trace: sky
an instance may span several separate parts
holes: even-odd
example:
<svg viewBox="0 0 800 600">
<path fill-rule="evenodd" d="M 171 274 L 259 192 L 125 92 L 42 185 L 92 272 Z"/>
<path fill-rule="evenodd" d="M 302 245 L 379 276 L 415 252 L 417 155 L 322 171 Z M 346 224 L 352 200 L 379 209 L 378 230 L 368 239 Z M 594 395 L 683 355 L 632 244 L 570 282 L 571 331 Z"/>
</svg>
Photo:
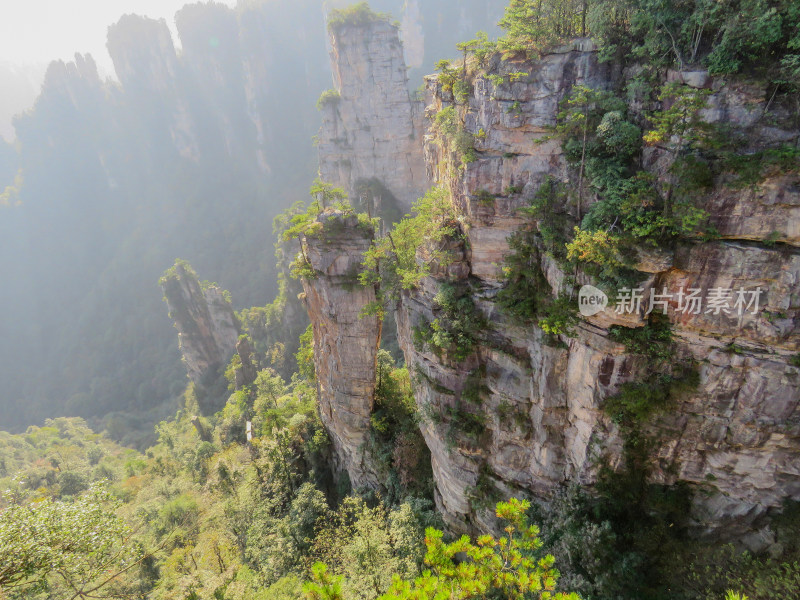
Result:
<svg viewBox="0 0 800 600">
<path fill-rule="evenodd" d="M 15 65 L 47 64 L 54 59 L 72 60 L 75 52 L 92 53 L 103 75 L 113 76 L 113 67 L 105 46 L 107 28 L 124 14 L 134 13 L 155 18 L 165 18 L 173 33 L 173 38 L 177 38 L 174 26 L 174 13 L 189 1 L 185 0 L 0 0 L 0 62 Z M 232 7 L 236 0 L 218 0 Z"/>
</svg>

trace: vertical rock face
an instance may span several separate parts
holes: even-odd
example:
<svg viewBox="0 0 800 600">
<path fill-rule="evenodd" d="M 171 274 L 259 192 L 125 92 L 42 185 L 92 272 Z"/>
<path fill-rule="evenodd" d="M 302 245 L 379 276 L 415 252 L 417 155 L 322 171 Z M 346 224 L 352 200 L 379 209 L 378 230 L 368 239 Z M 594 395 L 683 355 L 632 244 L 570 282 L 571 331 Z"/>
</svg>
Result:
<svg viewBox="0 0 800 600">
<path fill-rule="evenodd" d="M 505 494 L 526 494 L 545 499 L 568 480 L 592 485 L 602 461 L 616 468 L 624 462 L 622 434 L 603 411 L 604 402 L 626 382 L 640 380 L 649 367 L 644 356 L 627 354 L 625 347 L 609 338 L 609 325 L 643 326 L 645 309 L 622 318 L 611 309 L 580 321 L 573 338 L 552 339 L 534 325 L 524 329 L 510 321 L 496 303 L 509 236 L 523 223 L 518 211 L 548 177 L 572 183 L 559 140 L 549 139 L 560 101 L 575 84 L 608 89 L 618 75 L 598 63 L 594 46 L 587 40 L 579 40 L 534 62 L 493 60 L 487 69 L 494 74 L 527 73 L 512 83 L 497 83 L 484 75 L 476 75 L 468 102 L 455 107 L 465 131 L 473 135 L 475 160 L 459 166 L 432 124 L 434 115 L 453 104 L 452 93 L 443 91 L 436 77 L 428 77 L 427 132 L 412 151 L 424 155 L 429 179 L 447 188 L 464 224 L 466 241 L 445 273 L 435 272 L 403 297 L 397 316 L 399 340 L 414 380 L 416 400 L 423 414 L 435 416 L 420 425 L 432 455 L 437 504 L 452 529 L 461 530 L 492 528 L 491 514 L 476 503 L 480 488 L 493 487 Z M 756 314 L 688 314 L 669 307 L 676 357 L 692 357 L 699 366 L 699 386 L 647 427 L 654 442 L 651 481 L 670 485 L 682 480 L 694 491 L 691 517 L 698 530 L 747 541 L 756 547 L 769 540 L 754 533 L 763 523 L 762 518 L 786 499 L 800 499 L 800 470 L 796 458 L 800 449 L 800 371 L 796 359 L 800 344 L 800 320 L 797 175 L 771 175 L 755 187 L 737 190 L 719 179 L 703 202 L 722 240 L 680 244 L 675 250 L 641 254 L 638 264 L 646 301 L 652 293 L 686 288 L 763 290 Z M 445 282 L 463 285 L 488 322 L 469 356 L 460 361 L 415 339 L 414 330 L 440 316 L 435 298 Z M 712 89 L 706 120 L 726 123 L 746 134 L 755 151 L 768 142 L 796 139 L 798 132 L 760 124 L 765 103 L 763 91 L 715 81 L 702 73 L 671 75 Z M 373 160 L 373 146 L 341 124 L 357 87 L 341 84 L 341 104 L 327 108 L 321 159 L 326 169 L 348 182 L 355 166 Z M 361 82 L 368 65 L 339 41 L 334 55 L 338 82 Z M 558 290 L 566 275 L 555 261 L 542 252 L 539 266 L 550 287 Z M 664 152 L 656 149 L 645 152 L 645 166 L 659 177 Z M 405 138 L 378 128 L 382 119 L 372 119 L 368 139 Z M 347 42 L 369 46 L 369 40 L 352 33 Z M 481 424 L 466 431 L 464 421 Z M 375 106 L 367 97 L 367 113 Z"/>
<path fill-rule="evenodd" d="M 253 360 L 253 349 L 247 338 L 243 336 L 237 343 L 235 348 L 240 360 L 239 364 L 235 370 L 234 377 L 235 389 L 240 390 L 254 383 L 258 372 Z"/>
<path fill-rule="evenodd" d="M 244 157 L 251 153 L 255 143 L 252 128 L 253 122 L 248 118 L 242 54 L 239 38 L 239 28 L 235 11 L 221 4 L 188 4 L 175 14 L 175 19 L 182 46 L 182 62 L 202 89 L 197 97 L 188 97 L 189 101 L 195 104 L 198 110 L 203 111 L 201 134 L 207 136 L 212 122 L 216 127 L 216 145 L 230 157 Z"/>
<path fill-rule="evenodd" d="M 153 145 L 162 153 L 175 149 L 180 157 L 213 169 L 223 160 L 233 160 L 235 166 L 227 170 L 262 176 L 311 166 L 303 162 L 308 155 L 308 139 L 319 125 L 313 107 L 298 105 L 297 98 L 313 94 L 323 85 L 327 75 L 322 62 L 326 48 L 318 30 L 322 23 L 307 18 L 309 11 L 319 8 L 312 0 L 299 0 L 289 8 L 270 3 L 257 3 L 232 9 L 221 4 L 207 3 L 188 4 L 176 13 L 175 19 L 182 51 L 177 52 L 165 21 L 127 14 L 109 28 L 107 45 L 119 80 L 126 110 L 147 121 L 146 131 L 152 129 L 166 134 Z M 298 35 L 305 39 L 304 52 L 287 51 Z"/>
<path fill-rule="evenodd" d="M 364 252 L 370 245 L 374 234 L 371 226 L 360 225 L 355 215 L 329 209 L 318 216 L 314 229 L 304 236 L 303 252 L 316 275 L 312 278 L 303 280 L 304 300 L 313 328 L 315 365 L 321 418 L 332 439 L 339 470 L 347 472 L 354 487 L 378 487 L 378 482 L 363 448 L 369 429 L 375 389 L 375 372 L 378 346 L 380 342 L 381 322 L 376 316 L 361 316 L 362 309 L 376 300 L 374 288 L 360 286 L 357 279 Z"/>
<path fill-rule="evenodd" d="M 421 103 L 412 101 L 409 96 L 407 71 L 397 27 L 382 18 L 365 24 L 342 24 L 331 30 L 331 58 L 335 88 L 340 96 L 322 104 L 323 123 L 319 136 L 319 171 L 322 179 L 345 188 L 351 197 L 358 198 L 357 183 L 378 180 L 394 197 L 403 210 L 410 208 L 412 202 L 423 194 L 428 184 L 422 155 L 419 151 L 422 133 Z"/>
<path fill-rule="evenodd" d="M 282 171 L 293 173 L 301 166 L 308 168 L 309 172 L 315 172 L 314 157 L 309 150 L 309 141 L 319 128 L 319 120 L 313 105 L 306 99 L 315 97 L 331 78 L 325 61 L 326 48 L 319 2 L 315 0 L 296 0 L 291 3 L 240 3 L 237 7 L 248 113 L 256 139 L 259 167 L 265 173 L 278 174 Z M 307 51 L 298 51 L 298 40 L 301 45 Z"/>
<path fill-rule="evenodd" d="M 178 68 L 178 60 L 170 32 L 164 19 L 157 20 L 130 14 L 123 16 L 116 24 L 109 26 L 107 46 L 117 75 L 124 87 L 136 90 L 147 89 L 163 93 L 173 87 Z"/>
<path fill-rule="evenodd" d="M 201 154 L 195 117 L 189 111 L 186 98 L 178 92 L 182 88 L 181 68 L 171 35 L 164 19 L 156 20 L 131 14 L 122 16 L 119 21 L 109 27 L 107 45 L 116 73 L 126 92 L 138 100 L 138 108 L 149 127 L 159 131 L 161 138 L 156 142 L 162 152 L 167 148 L 174 148 L 180 157 L 198 162 Z"/>
<path fill-rule="evenodd" d="M 432 278 L 404 299 L 399 332 L 410 368 L 419 368 L 426 376 L 417 381 L 417 401 L 443 415 L 451 414 L 471 373 L 481 368 L 486 428 L 479 443 L 443 444 L 446 421 L 422 426 L 433 455 L 439 505 L 453 526 L 489 526 L 484 515 L 467 502 L 481 478 L 503 491 L 546 497 L 562 482 L 573 481 L 594 482 L 599 458 L 615 466 L 623 461 L 620 434 L 601 409 L 623 382 L 640 379 L 647 369 L 643 358 L 626 354 L 624 347 L 608 339 L 608 326 L 619 318 L 606 312 L 580 322 L 575 336 L 553 347 L 534 325 L 526 332 L 508 321 L 492 299 L 501 285 L 499 268 L 509 251 L 507 236 L 521 224 L 516 212 L 523 198 L 531 198 L 546 175 L 570 183 L 558 140 L 536 143 L 555 122 L 558 103 L 574 84 L 609 87 L 612 75 L 597 64 L 591 43 L 580 41 L 532 64 L 490 65 L 498 74 L 510 69 L 527 72 L 528 78 L 499 86 L 478 75 L 468 105 L 459 109 L 466 131 L 475 135 L 476 160 L 456 170 L 434 132 L 426 136 L 425 155 L 432 178 L 448 188 L 466 223 L 470 251 L 466 257 L 476 303 L 490 322 L 473 356 L 460 364 L 450 363 L 410 344 L 412 327 L 431 316 L 432 298 L 440 282 Z M 771 176 L 755 188 L 735 190 L 718 181 L 705 206 L 725 241 L 683 245 L 672 254 L 663 252 L 639 259 L 645 296 L 665 289 L 672 294 L 682 288 L 763 290 L 757 314 L 688 314 L 669 308 L 677 356 L 691 356 L 700 364 L 700 385 L 672 410 L 656 419 L 649 429 L 656 443 L 652 481 L 662 483 L 689 482 L 695 492 L 692 518 L 699 529 L 730 537 L 746 537 L 766 512 L 787 498 L 800 499 L 800 474 L 795 460 L 800 448 L 800 371 L 793 361 L 800 343 L 798 317 L 797 186 L 796 175 Z M 724 122 L 747 132 L 754 144 L 793 138 L 797 131 L 764 131 L 756 118 L 764 103 L 761 91 L 719 85 L 704 77 L 712 91 L 706 119 Z M 434 78 L 429 78 L 429 117 L 453 102 Z M 556 290 L 565 276 L 556 263 L 544 255 L 540 267 L 551 286 Z M 633 328 L 642 324 L 643 311 L 617 323 Z M 647 156 L 647 163 L 658 176 L 659 151 Z M 761 243 L 769 236 L 785 244 L 780 250 Z M 481 189 L 491 196 L 490 202 L 478 200 Z M 747 539 L 756 546 L 764 540 L 752 535 Z M 509 185 L 522 192 L 509 194 Z"/>
<path fill-rule="evenodd" d="M 486 135 L 475 138 L 476 160 L 458 169 L 432 129 L 426 135 L 424 149 L 430 178 L 449 188 L 453 200 L 466 223 L 467 243 L 459 269 L 452 265 L 446 275 L 426 278 L 420 288 L 404 296 L 398 316 L 399 335 L 409 368 L 425 375 L 416 380 L 415 396 L 423 414 L 440 415 L 423 423 L 422 431 L 431 450 L 438 505 L 451 528 L 464 531 L 491 528 L 491 514 L 476 507 L 479 485 L 494 487 L 505 494 L 526 493 L 541 497 L 568 480 L 591 482 L 595 475 L 595 460 L 604 447 L 619 448 L 621 442 L 600 411 L 601 401 L 631 376 L 635 361 L 594 327 L 585 329 L 577 339 L 555 346 L 536 326 L 526 330 L 508 320 L 493 301 L 500 286 L 502 259 L 509 251 L 508 236 L 523 223 L 517 211 L 548 176 L 566 180 L 567 172 L 559 140 L 535 142 L 551 134 L 560 101 L 575 83 L 602 88 L 609 84 L 606 72 L 598 65 L 592 44 L 579 42 L 532 64 L 495 62 L 491 67 L 498 74 L 524 70 L 531 74 L 524 82 L 496 85 L 487 78 L 478 77 L 463 116 L 465 130 L 475 135 L 482 129 Z M 414 328 L 436 317 L 434 298 L 445 281 L 453 281 L 453 273 L 471 285 L 473 300 L 490 323 L 471 356 L 461 362 L 437 356 L 426 346 L 412 343 Z M 428 79 L 430 119 L 453 102 L 434 77 Z M 453 418 L 460 410 L 475 414 L 484 421 L 480 437 L 463 435 L 461 422 Z M 465 402 L 464 397 L 475 389 L 481 389 L 479 403 Z M 475 197 L 480 189 L 492 195 L 490 204 Z M 553 264 L 552 277 L 564 277 Z M 506 195 L 512 185 L 522 193 Z"/>
<path fill-rule="evenodd" d="M 403 16 L 401 26 L 401 31 L 404 49 L 404 56 L 409 68 L 418 68 L 423 66 L 425 53 L 425 38 L 423 30 L 423 22 L 419 0 L 408 0 L 404 6 Z"/>
<path fill-rule="evenodd" d="M 194 272 L 185 263 L 177 262 L 160 281 L 169 309 L 169 313 L 178 330 L 180 347 L 189 377 L 196 384 L 203 385 L 209 378 L 217 375 L 220 368 L 227 364 L 236 348 L 239 333 L 232 307 L 222 290 L 215 286 L 202 288 Z"/>
</svg>

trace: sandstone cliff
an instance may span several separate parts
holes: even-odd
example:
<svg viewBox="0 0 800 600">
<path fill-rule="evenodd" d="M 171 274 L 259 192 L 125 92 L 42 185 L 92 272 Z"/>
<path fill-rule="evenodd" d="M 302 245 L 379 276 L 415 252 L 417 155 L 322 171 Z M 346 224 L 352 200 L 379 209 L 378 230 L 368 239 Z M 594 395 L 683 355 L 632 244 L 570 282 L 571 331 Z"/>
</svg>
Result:
<svg viewBox="0 0 800 600">
<path fill-rule="evenodd" d="M 161 279 L 161 284 L 171 317 L 179 334 L 179 343 L 189 378 L 196 384 L 202 386 L 219 375 L 219 370 L 227 364 L 236 349 L 239 335 L 238 327 L 232 307 L 224 291 L 215 285 L 202 287 L 196 275 L 186 263 L 179 261 Z M 209 407 L 201 406 L 204 410 Z"/>
<path fill-rule="evenodd" d="M 413 201 L 420 197 L 428 185 L 423 160 L 419 150 L 422 133 L 422 103 L 411 100 L 408 91 L 408 77 L 397 27 L 382 18 L 366 24 L 343 24 L 331 29 L 331 61 L 336 93 L 320 103 L 323 121 L 318 140 L 320 178 L 347 190 L 351 198 L 359 198 L 363 193 L 359 186 L 377 180 L 394 198 L 381 198 L 378 203 L 397 202 L 404 212 L 409 210 Z"/>
<path fill-rule="evenodd" d="M 337 461 L 336 470 L 347 471 L 353 487 L 378 487 L 375 472 L 364 449 L 369 429 L 376 382 L 375 371 L 381 324 L 378 316 L 361 316 L 362 310 L 376 299 L 374 288 L 359 286 L 358 279 L 364 251 L 369 248 L 374 236 L 373 226 L 360 224 L 357 216 L 334 209 L 327 209 L 318 216 L 312 229 L 302 237 L 303 254 L 315 275 L 303 280 L 304 300 L 313 328 L 315 367 L 321 418 L 331 437 Z"/>
<path fill-rule="evenodd" d="M 502 490 L 516 489 L 544 497 L 564 481 L 593 482 L 601 459 L 617 465 L 622 460 L 620 433 L 602 412 L 603 401 L 618 390 L 620 383 L 641 377 L 647 366 L 608 337 L 608 325 L 642 326 L 643 311 L 626 322 L 608 310 L 579 324 L 575 338 L 562 337 L 560 347 L 549 345 L 540 331 L 521 330 L 508 321 L 491 300 L 499 286 L 499 267 L 508 251 L 508 236 L 518 225 L 518 198 L 530 196 L 548 175 L 573 184 L 557 139 L 538 143 L 555 123 L 558 102 L 573 84 L 607 87 L 612 75 L 597 64 L 591 44 L 580 42 L 533 63 L 498 67 L 527 72 L 525 80 L 499 86 L 478 76 L 472 97 L 461 112 L 467 131 L 487 133 L 474 144 L 478 157 L 455 176 L 436 136 L 428 135 L 425 150 L 429 168 L 437 181 L 448 186 L 468 225 L 469 263 L 476 301 L 492 324 L 471 363 L 452 365 L 412 348 L 407 324 L 402 329 L 408 363 L 422 365 L 432 381 L 458 391 L 477 363 L 485 369 L 487 439 L 482 448 L 441 449 L 441 432 L 428 430 L 442 509 L 460 522 L 482 518 L 467 506 L 471 488 L 484 476 Z M 798 350 L 797 308 L 798 255 L 792 233 L 796 229 L 797 175 L 769 178 L 756 188 L 734 192 L 718 183 L 709 199 L 709 213 L 724 240 L 702 244 L 680 245 L 672 255 L 638 265 L 646 295 L 685 288 L 765 290 L 758 315 L 684 314 L 671 305 L 669 315 L 677 341 L 676 356 L 690 355 L 700 363 L 700 386 L 683 400 L 678 408 L 654 422 L 651 433 L 657 440 L 653 480 L 670 484 L 681 481 L 693 483 L 695 524 L 736 536 L 785 498 L 797 499 L 798 472 L 793 457 L 798 449 L 797 405 L 800 400 L 800 374 L 790 359 Z M 792 139 L 796 131 L 764 131 L 758 117 L 765 111 L 761 93 L 707 80 L 702 83 L 713 90 L 705 117 L 751 131 L 750 138 Z M 431 305 L 432 280 L 405 301 L 403 321 L 413 324 Z M 422 381 L 417 402 L 442 407 L 455 402 Z M 431 116 L 453 101 L 433 77 L 429 82 Z M 558 290 L 565 274 L 545 255 L 541 267 L 553 289 Z M 768 230 L 788 245 L 780 249 L 762 243 Z M 651 170 L 658 176 L 659 149 L 648 155 Z M 507 404 L 518 418 L 511 423 L 498 417 Z M 493 198 L 489 205 L 477 198 L 483 189 Z M 509 185 L 524 190 L 519 196 L 508 196 Z"/>
<path fill-rule="evenodd" d="M 429 179 L 448 188 L 463 222 L 466 239 L 446 273 L 429 275 L 417 289 L 403 297 L 397 316 L 399 337 L 410 371 L 418 373 L 414 392 L 422 414 L 434 415 L 420 426 L 432 454 L 437 504 L 453 530 L 491 529 L 491 515 L 475 501 L 479 487 L 547 499 L 559 486 L 570 481 L 593 484 L 603 463 L 619 468 L 624 462 L 624 435 L 602 409 L 624 382 L 640 380 L 647 372 L 647 357 L 628 353 L 608 332 L 612 323 L 635 328 L 644 325 L 644 310 L 621 317 L 610 308 L 579 323 L 573 336 L 554 339 L 535 326 L 521 328 L 506 316 L 495 299 L 502 286 L 502 261 L 509 253 L 508 236 L 524 223 L 519 210 L 548 176 L 575 186 L 576 174 L 569 170 L 558 139 L 550 139 L 559 103 L 575 84 L 605 89 L 624 75 L 598 63 L 592 42 L 580 40 L 534 62 L 493 60 L 486 70 L 495 75 L 526 74 L 501 83 L 481 73 L 474 78 L 468 100 L 454 108 L 474 143 L 475 158 L 460 165 L 433 125 L 435 115 L 455 102 L 436 77 L 427 78 L 427 133 L 414 150 L 425 158 Z M 798 249 L 798 176 L 791 174 L 768 175 L 758 185 L 736 190 L 718 179 L 702 202 L 719 234 L 717 241 L 678 244 L 673 251 L 646 253 L 636 263 L 645 296 L 685 288 L 762 290 L 760 311 L 753 314 L 687 314 L 671 304 L 668 313 L 675 339 L 674 356 L 699 364 L 699 385 L 647 427 L 653 440 L 651 482 L 688 483 L 693 495 L 692 520 L 695 528 L 763 547 L 769 534 L 757 533 L 766 514 L 787 499 L 800 499 L 800 471 L 795 460 L 800 446 L 800 370 L 797 365 L 800 263 Z M 768 140 L 797 140 L 797 131 L 764 123 L 765 93 L 746 85 L 716 81 L 703 73 L 670 73 L 669 77 L 711 90 L 705 121 L 720 122 L 745 133 L 755 151 Z M 489 323 L 469 356 L 460 361 L 414 342 L 414 328 L 431 321 L 439 310 L 435 298 L 445 282 L 461 284 Z M 320 146 L 320 163 L 372 160 L 369 144 L 336 147 L 328 144 Z M 542 274 L 553 289 L 559 290 L 567 274 L 543 251 L 539 257 Z M 663 177 L 664 149 L 646 149 L 644 165 L 656 177 Z M 359 77 L 366 55 L 336 65 L 340 80 Z M 478 426 L 461 432 L 453 414 Z M 372 400 L 364 393 L 358 410 L 367 411 Z M 465 390 L 479 397 L 479 402 L 464 402 Z M 564 209 L 576 225 L 575 206 Z M 359 342 L 371 348 L 374 337 Z"/>
</svg>

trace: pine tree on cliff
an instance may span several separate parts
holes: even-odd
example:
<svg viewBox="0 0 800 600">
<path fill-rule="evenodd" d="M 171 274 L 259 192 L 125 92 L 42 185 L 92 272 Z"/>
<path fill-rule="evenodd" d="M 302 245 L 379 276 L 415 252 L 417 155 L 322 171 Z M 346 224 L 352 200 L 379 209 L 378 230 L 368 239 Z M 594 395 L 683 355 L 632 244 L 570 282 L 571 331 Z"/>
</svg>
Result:
<svg viewBox="0 0 800 600">
<path fill-rule="evenodd" d="M 498 25 L 506 31 L 506 36 L 499 40 L 499 46 L 506 56 L 522 53 L 532 57 L 542 53 L 554 45 L 586 33 L 587 2 L 580 0 L 555 1 L 551 0 L 512 0 Z"/>
</svg>

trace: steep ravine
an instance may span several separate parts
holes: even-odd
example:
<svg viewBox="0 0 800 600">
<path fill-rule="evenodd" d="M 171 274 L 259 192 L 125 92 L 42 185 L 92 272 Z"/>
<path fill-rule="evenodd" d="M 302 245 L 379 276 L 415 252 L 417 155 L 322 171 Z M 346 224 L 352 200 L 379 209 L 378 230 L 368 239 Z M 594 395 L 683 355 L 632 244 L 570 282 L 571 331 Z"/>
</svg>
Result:
<svg viewBox="0 0 800 600">
<path fill-rule="evenodd" d="M 497 303 L 503 257 L 509 253 L 508 236 L 524 223 L 517 211 L 548 177 L 574 185 L 558 139 L 550 139 L 560 101 L 576 83 L 604 89 L 626 75 L 599 63 L 592 42 L 580 40 L 534 62 L 491 62 L 493 73 L 525 72 L 527 77 L 498 85 L 482 74 L 475 77 L 468 101 L 456 108 L 466 130 L 475 136 L 476 159 L 456 169 L 432 125 L 435 115 L 454 101 L 435 76 L 427 78 L 425 136 L 417 139 L 413 151 L 423 156 L 430 181 L 448 187 L 465 228 L 466 242 L 446 273 L 432 273 L 414 291 L 404 294 L 397 314 L 398 336 L 414 381 L 415 398 L 424 416 L 421 429 L 431 451 L 437 504 L 451 529 L 467 530 L 492 528 L 490 513 L 473 501 L 476 487 L 493 487 L 503 494 L 524 494 L 546 500 L 560 485 L 575 481 L 591 486 L 602 463 L 618 468 L 623 462 L 623 437 L 601 407 L 625 382 L 640 380 L 649 367 L 646 357 L 630 354 L 609 336 L 610 324 L 641 327 L 650 293 L 675 292 L 681 288 L 763 290 L 757 314 L 734 315 L 679 312 L 672 301 L 668 314 L 675 340 L 674 356 L 696 361 L 700 384 L 645 428 L 653 440 L 651 482 L 670 484 L 686 481 L 692 493 L 691 521 L 696 529 L 762 547 L 770 541 L 762 518 L 786 499 L 800 500 L 800 411 L 800 369 L 792 363 L 800 348 L 797 319 L 800 314 L 800 181 L 795 173 L 770 176 L 756 186 L 738 190 L 716 180 L 704 206 L 719 234 L 713 241 L 678 244 L 673 251 L 648 252 L 639 259 L 644 301 L 640 313 L 619 317 L 613 307 L 579 322 L 572 337 L 551 338 L 535 326 L 523 327 L 512 322 Z M 438 310 L 434 298 L 444 282 L 461 282 L 488 322 L 472 353 L 460 362 L 413 342 L 413 328 L 431 320 Z M 711 90 L 704 118 L 746 133 L 753 150 L 770 140 L 795 140 L 798 132 L 764 124 L 765 100 L 762 90 L 693 73 L 668 73 L 668 77 Z M 360 439 L 329 418 L 325 422 L 351 475 L 361 468 Z M 392 52 L 392 45 L 376 47 L 366 43 L 337 66 L 340 81 L 385 59 L 374 52 Z M 354 311 L 353 295 L 342 294 L 322 310 L 309 310 L 316 333 Z M 342 154 L 373 150 L 367 142 L 346 148 L 319 147 L 321 164 L 345 159 L 360 165 L 375 157 Z M 455 408 L 483 414 L 484 430 L 470 437 L 449 426 Z M 353 348 L 372 349 L 378 344 L 379 328 L 353 323 L 347 338 Z M 321 263 L 357 265 L 361 246 L 317 248 L 331 254 L 315 259 Z M 372 401 L 368 381 L 347 398 L 348 412 L 367 420 Z M 326 386 L 346 385 L 336 377 L 351 377 L 324 354 L 316 355 Z M 543 252 L 540 269 L 555 290 L 566 274 Z M 644 167 L 659 177 L 665 152 L 657 147 L 645 149 Z M 325 288 L 342 275 L 317 268 L 318 278 L 306 287 Z M 366 25 L 352 37 L 386 36 L 385 25 Z M 467 405 L 461 397 L 463 389 L 478 386 L 480 402 Z M 357 104 L 358 86 L 342 94 L 342 101 Z M 384 141 L 388 134 L 371 126 L 365 133 Z M 314 336 L 319 352 L 323 335 Z M 340 139 L 353 133 L 339 130 Z"/>
</svg>

